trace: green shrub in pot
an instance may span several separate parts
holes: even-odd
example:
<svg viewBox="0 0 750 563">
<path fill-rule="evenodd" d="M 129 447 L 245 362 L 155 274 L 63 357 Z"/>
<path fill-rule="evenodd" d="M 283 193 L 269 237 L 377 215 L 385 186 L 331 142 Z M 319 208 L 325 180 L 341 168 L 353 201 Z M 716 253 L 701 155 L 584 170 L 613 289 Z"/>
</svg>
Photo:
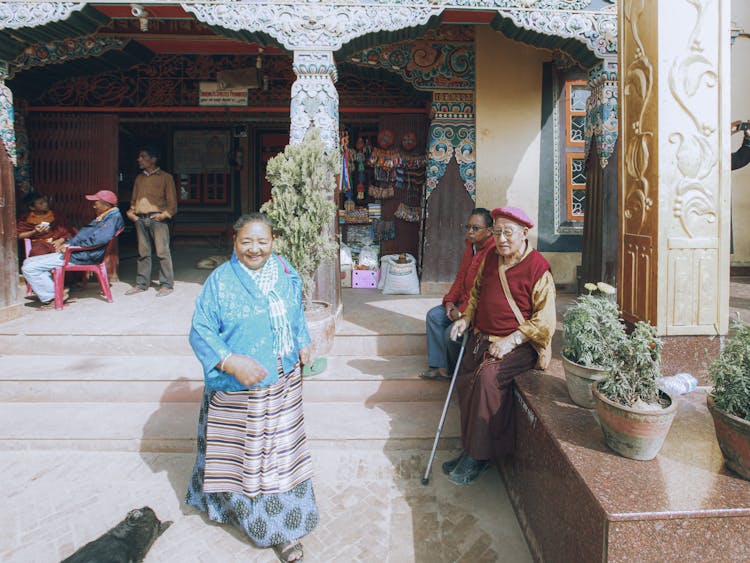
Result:
<svg viewBox="0 0 750 563">
<path fill-rule="evenodd" d="M 586 294 L 581 294 L 563 315 L 563 330 L 562 353 L 565 358 L 572 362 L 585 366 L 598 366 L 604 368 L 609 366 L 613 357 L 612 349 L 625 338 L 625 327 L 619 316 L 617 305 L 613 298 L 616 289 L 609 285 L 602 282 L 597 284 L 589 283 L 585 284 Z"/>
<path fill-rule="evenodd" d="M 750 324 L 736 320 L 732 327 L 734 334 L 727 341 L 719 357 L 709 366 L 709 374 L 714 384 L 712 392 L 707 398 L 708 407 L 713 419 L 717 440 L 728 467 L 744 478 L 750 480 Z"/>
<path fill-rule="evenodd" d="M 625 457 L 638 460 L 651 460 L 657 455 L 668 433 L 677 410 L 677 401 L 656 386 L 660 371 L 661 339 L 657 336 L 656 329 L 649 324 L 641 321 L 636 323 L 631 334 L 618 343 L 613 351 L 614 355 L 605 378 L 594 385 L 593 390 L 597 412 L 607 447 Z"/>
<path fill-rule="evenodd" d="M 594 408 L 595 404 L 592 393 L 592 385 L 603 378 L 614 356 L 613 349 L 625 336 L 625 330 L 614 299 L 615 289 L 609 285 L 601 282 L 598 284 L 588 283 L 584 286 L 588 293 L 580 295 L 563 315 L 563 340 L 562 355 L 568 393 L 573 403 L 586 408 Z"/>
</svg>

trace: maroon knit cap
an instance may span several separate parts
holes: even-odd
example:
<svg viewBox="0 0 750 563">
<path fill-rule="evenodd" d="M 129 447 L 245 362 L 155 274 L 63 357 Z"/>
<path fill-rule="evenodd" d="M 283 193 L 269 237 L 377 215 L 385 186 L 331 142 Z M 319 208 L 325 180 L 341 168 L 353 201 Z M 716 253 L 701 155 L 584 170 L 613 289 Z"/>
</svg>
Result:
<svg viewBox="0 0 750 563">
<path fill-rule="evenodd" d="M 515 207 L 496 207 L 491 212 L 492 219 L 505 218 L 515 222 L 528 228 L 532 228 L 535 225 L 524 211 Z"/>
</svg>

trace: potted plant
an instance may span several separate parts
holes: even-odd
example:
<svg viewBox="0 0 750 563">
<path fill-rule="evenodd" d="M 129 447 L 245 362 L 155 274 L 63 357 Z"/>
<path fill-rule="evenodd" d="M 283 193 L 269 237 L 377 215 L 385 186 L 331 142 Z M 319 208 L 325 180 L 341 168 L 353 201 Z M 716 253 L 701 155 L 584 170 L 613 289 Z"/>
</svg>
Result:
<svg viewBox="0 0 750 563">
<path fill-rule="evenodd" d="M 585 283 L 586 294 L 581 294 L 566 311 L 563 317 L 562 361 L 568 392 L 574 403 L 585 408 L 596 408 L 592 393 L 592 384 L 604 378 L 613 360 L 615 347 L 626 337 L 624 323 L 620 320 L 618 308 L 614 300 L 615 288 L 605 283 L 601 282 L 597 284 Z"/>
<path fill-rule="evenodd" d="M 641 321 L 636 323 L 633 332 L 620 341 L 614 348 L 613 360 L 605 378 L 595 384 L 593 390 L 597 411 L 607 446 L 625 457 L 638 460 L 654 459 L 660 449 L 669 431 L 676 412 L 676 402 L 666 393 L 657 387 L 657 380 L 659 376 L 662 341 L 657 337 L 655 328 Z"/>
<path fill-rule="evenodd" d="M 312 366 L 306 366 L 305 374 L 316 373 L 325 369 L 325 355 L 331 350 L 335 329 L 335 321 L 331 305 L 327 303 L 313 300 L 316 272 L 322 263 L 335 257 L 337 250 L 337 245 L 330 230 L 336 207 L 333 198 L 335 186 L 335 175 L 339 169 L 339 157 L 337 153 L 327 155 L 317 129 L 309 130 L 304 140 L 299 144 L 287 146 L 284 151 L 268 161 L 266 177 L 272 186 L 271 199 L 262 206 L 261 211 L 266 213 L 275 225 L 275 251 L 289 260 L 298 272 L 302 280 L 304 305 L 313 345 L 311 356 L 314 360 Z"/>
<path fill-rule="evenodd" d="M 709 366 L 709 374 L 713 381 L 714 386 L 707 398 L 708 407 L 713 419 L 718 442 L 728 467 L 745 479 L 750 480 L 750 325 L 741 321 L 737 321 L 733 324 L 734 334 L 726 343 L 718 358 Z"/>
</svg>

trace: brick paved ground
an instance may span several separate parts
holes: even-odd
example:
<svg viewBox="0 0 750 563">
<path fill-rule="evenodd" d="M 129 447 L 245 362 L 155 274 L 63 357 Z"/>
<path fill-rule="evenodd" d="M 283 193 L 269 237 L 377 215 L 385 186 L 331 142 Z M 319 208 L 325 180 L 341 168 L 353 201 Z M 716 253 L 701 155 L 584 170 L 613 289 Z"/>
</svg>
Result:
<svg viewBox="0 0 750 563">
<path fill-rule="evenodd" d="M 530 556 L 499 477 L 491 470 L 474 486 L 461 488 L 451 485 L 442 474 L 439 466 L 452 452 L 439 452 L 429 487 L 420 482 L 428 454 L 411 450 L 353 449 L 349 447 L 313 446 L 316 466 L 315 487 L 322 518 L 319 528 L 304 540 L 306 562 L 348 561 L 357 562 L 530 561 Z M 214 524 L 180 501 L 194 460 L 191 454 L 61 451 L 4 451 L 0 459 L 0 471 L 6 485 L 4 508 L 0 513 L 0 528 L 4 530 L 0 559 L 7 563 L 57 562 L 119 522 L 130 509 L 150 505 L 161 519 L 174 519 L 174 525 L 153 545 L 146 562 L 276 562 L 273 552 L 252 547 L 231 527 Z"/>
</svg>

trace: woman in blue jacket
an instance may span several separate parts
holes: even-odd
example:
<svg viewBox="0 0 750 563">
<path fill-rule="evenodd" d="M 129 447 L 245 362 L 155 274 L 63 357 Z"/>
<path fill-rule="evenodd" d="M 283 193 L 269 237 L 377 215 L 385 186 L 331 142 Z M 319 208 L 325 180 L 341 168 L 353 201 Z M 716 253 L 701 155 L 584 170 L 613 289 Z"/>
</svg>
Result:
<svg viewBox="0 0 750 563">
<path fill-rule="evenodd" d="M 253 213 L 241 217 L 235 224 L 234 252 L 229 262 L 222 265 L 210 275 L 197 299 L 189 341 L 204 370 L 205 391 L 199 419 L 197 457 L 186 499 L 187 503 L 207 512 L 212 520 L 239 526 L 259 547 L 273 547 L 282 561 L 301 561 L 303 554 L 299 539 L 317 526 L 318 512 L 313 492 L 311 459 L 306 442 L 302 401 L 301 366 L 309 360 L 310 339 L 303 311 L 300 276 L 288 263 L 272 252 L 273 240 L 272 223 L 263 213 Z"/>
</svg>

